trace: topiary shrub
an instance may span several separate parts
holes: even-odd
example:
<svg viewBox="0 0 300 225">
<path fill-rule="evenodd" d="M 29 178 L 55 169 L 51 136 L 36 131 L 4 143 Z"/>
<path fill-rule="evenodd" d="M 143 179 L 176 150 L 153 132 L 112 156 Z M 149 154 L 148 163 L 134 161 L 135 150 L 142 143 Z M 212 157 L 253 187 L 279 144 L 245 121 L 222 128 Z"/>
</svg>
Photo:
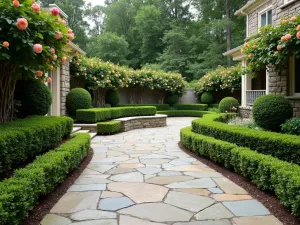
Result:
<svg viewBox="0 0 300 225">
<path fill-rule="evenodd" d="M 92 99 L 90 93 L 86 90 L 82 88 L 74 88 L 76 89 L 72 89 L 67 96 L 66 102 L 69 115 L 73 117 L 76 115 L 76 110 L 79 109 L 86 109 L 90 108 L 92 103 Z"/>
<path fill-rule="evenodd" d="M 238 100 L 232 97 L 225 97 L 227 98 L 223 98 L 219 104 L 219 109 L 221 113 L 232 112 L 237 112 L 239 105 L 239 104 Z"/>
<path fill-rule="evenodd" d="M 300 137 L 300 118 L 293 118 L 289 120 L 284 123 L 281 127 L 281 132 L 283 133 L 295 135 L 299 135 Z"/>
<path fill-rule="evenodd" d="M 17 84 L 15 94 L 15 100 L 19 102 L 20 103 L 20 107 L 18 108 L 18 112 L 16 112 L 17 119 L 18 118 L 23 118 L 34 115 L 45 115 L 49 112 L 51 104 L 52 104 L 52 96 L 49 88 L 40 80 L 35 79 L 31 79 L 26 81 L 22 80 L 17 82 Z"/>
<path fill-rule="evenodd" d="M 206 104 L 212 104 L 214 99 L 213 100 L 213 96 L 211 92 L 204 92 L 201 96 L 201 103 Z"/>
<path fill-rule="evenodd" d="M 118 90 L 112 89 L 108 91 L 105 98 L 105 103 L 109 104 L 114 107 L 115 106 L 117 106 L 119 104 L 120 100 L 120 94 Z"/>
<path fill-rule="evenodd" d="M 165 103 L 166 103 L 172 106 L 178 102 L 179 100 L 179 96 L 178 95 L 174 95 L 173 94 L 166 96 L 165 101 Z"/>
<path fill-rule="evenodd" d="M 252 111 L 254 120 L 256 124 L 262 128 L 273 131 L 280 131 L 280 126 L 284 123 L 289 119 L 293 117 L 293 109 L 291 104 L 282 96 L 278 95 L 270 94 L 271 95 L 266 95 L 258 97 L 254 103 Z"/>
</svg>

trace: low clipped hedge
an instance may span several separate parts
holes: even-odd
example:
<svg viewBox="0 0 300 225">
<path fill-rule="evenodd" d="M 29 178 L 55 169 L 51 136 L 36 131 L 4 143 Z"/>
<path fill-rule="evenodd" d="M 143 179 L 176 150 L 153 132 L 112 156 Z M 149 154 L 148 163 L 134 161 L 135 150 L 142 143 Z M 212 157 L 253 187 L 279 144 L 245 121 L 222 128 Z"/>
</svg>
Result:
<svg viewBox="0 0 300 225">
<path fill-rule="evenodd" d="M 34 116 L 28 118 L 14 121 L 0 125 L 0 174 L 5 174 L 10 170 L 18 167 L 21 163 L 33 158 L 39 154 L 47 151 L 56 147 L 63 138 L 69 136 L 71 133 L 73 125 L 73 120 L 68 117 L 54 117 Z"/>
<path fill-rule="evenodd" d="M 76 134 L 72 139 L 54 150 L 50 151 L 39 157 L 33 162 L 26 167 L 15 172 L 13 177 L 2 182 L 0 182 L 0 225 L 18 225 L 27 216 L 29 211 L 38 203 L 38 198 L 43 195 L 50 193 L 56 186 L 58 184 L 64 180 L 64 179 L 71 170 L 79 166 L 81 162 L 87 155 L 90 149 L 90 138 L 89 134 Z"/>
<path fill-rule="evenodd" d="M 260 153 L 273 156 L 285 161 L 297 164 L 300 164 L 300 140 L 297 136 L 266 131 L 256 130 L 244 127 L 229 125 L 225 123 L 218 121 L 225 121 L 233 115 L 231 114 L 211 114 L 209 115 L 204 115 L 203 119 L 194 120 L 192 123 L 192 128 L 195 133 L 197 133 L 209 136 L 225 141 L 236 144 L 239 146 L 247 147 Z"/>
<path fill-rule="evenodd" d="M 219 104 L 209 104 L 208 107 L 211 108 L 215 108 L 219 109 Z"/>
<path fill-rule="evenodd" d="M 93 123 L 105 121 L 124 117 L 135 116 L 146 116 L 155 115 L 156 113 L 156 108 L 153 106 L 141 106 L 139 107 L 126 107 L 104 108 L 95 108 L 89 109 L 77 110 L 76 115 L 77 121 L 80 122 L 89 123 Z"/>
<path fill-rule="evenodd" d="M 121 121 L 110 121 L 108 122 L 103 122 L 97 123 L 97 133 L 100 134 L 111 134 L 116 133 L 121 131 Z"/>
<path fill-rule="evenodd" d="M 300 215 L 300 167 L 297 165 L 283 161 L 271 156 L 258 153 L 248 148 L 237 147 L 237 145 L 226 142 L 192 132 L 191 127 L 181 129 L 181 141 L 184 146 L 196 153 L 207 157 L 214 161 L 234 170 L 239 174 L 249 179 L 261 189 L 269 191 L 274 191 L 277 196 L 280 200 L 282 204 L 291 209 L 292 213 L 298 216 Z"/>
<path fill-rule="evenodd" d="M 157 107 L 155 108 L 159 111 L 167 110 L 170 110 L 170 105 L 168 104 L 121 104 L 123 105 L 118 105 L 118 107 L 133 107 L 148 106 L 152 106 Z"/>
<path fill-rule="evenodd" d="M 201 117 L 206 114 L 210 114 L 212 112 L 204 111 L 188 110 L 169 110 L 167 111 L 159 111 L 156 113 L 160 114 L 164 114 L 168 116 L 169 117 Z"/>
<path fill-rule="evenodd" d="M 173 108 L 177 110 L 192 110 L 207 111 L 208 107 L 208 105 L 206 104 L 175 104 L 174 106 L 173 104 Z"/>
</svg>

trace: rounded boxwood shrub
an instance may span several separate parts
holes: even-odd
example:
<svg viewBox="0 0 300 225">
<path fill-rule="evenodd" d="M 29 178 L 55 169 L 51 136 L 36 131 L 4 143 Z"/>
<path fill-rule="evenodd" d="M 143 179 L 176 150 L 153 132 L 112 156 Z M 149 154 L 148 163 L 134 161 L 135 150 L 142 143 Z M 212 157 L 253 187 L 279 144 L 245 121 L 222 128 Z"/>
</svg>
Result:
<svg viewBox="0 0 300 225">
<path fill-rule="evenodd" d="M 281 132 L 283 133 L 295 135 L 299 135 L 300 137 L 300 118 L 293 118 L 284 123 L 281 127 Z"/>
<path fill-rule="evenodd" d="M 278 95 L 270 94 L 271 95 L 266 95 L 258 97 L 254 103 L 252 112 L 255 123 L 262 128 L 273 131 L 280 131 L 280 126 L 293 116 L 293 109 L 291 104 L 282 96 Z"/>
<path fill-rule="evenodd" d="M 111 105 L 112 106 L 117 106 L 119 104 L 120 100 L 120 94 L 118 90 L 116 90 L 112 89 L 108 91 L 106 95 L 105 100 L 106 103 Z"/>
<path fill-rule="evenodd" d="M 166 95 L 165 102 L 166 103 L 172 106 L 172 105 L 176 104 L 179 100 L 179 96 L 177 95 L 172 94 L 167 96 Z"/>
<path fill-rule="evenodd" d="M 52 95 L 50 90 L 41 80 L 35 79 L 31 79 L 29 80 L 21 80 L 17 82 L 15 94 L 15 100 L 16 100 L 20 103 L 20 107 L 18 108 L 18 112 L 16 112 L 16 114 L 18 118 L 22 118 L 34 115 L 45 115 L 49 112 L 51 104 L 52 104 Z"/>
<path fill-rule="evenodd" d="M 232 112 L 237 112 L 239 105 L 239 104 L 238 100 L 232 97 L 225 97 L 227 98 L 223 98 L 219 104 L 219 109 L 221 113 Z"/>
<path fill-rule="evenodd" d="M 201 96 L 201 103 L 206 104 L 212 104 L 214 99 L 213 100 L 213 96 L 211 92 L 204 92 Z"/>
<path fill-rule="evenodd" d="M 67 96 L 66 102 L 69 115 L 71 116 L 75 116 L 76 114 L 76 110 L 79 109 L 86 109 L 90 108 L 92 103 L 92 99 L 90 93 L 86 90 L 82 88 L 74 88 L 76 89 L 72 89 Z"/>
</svg>

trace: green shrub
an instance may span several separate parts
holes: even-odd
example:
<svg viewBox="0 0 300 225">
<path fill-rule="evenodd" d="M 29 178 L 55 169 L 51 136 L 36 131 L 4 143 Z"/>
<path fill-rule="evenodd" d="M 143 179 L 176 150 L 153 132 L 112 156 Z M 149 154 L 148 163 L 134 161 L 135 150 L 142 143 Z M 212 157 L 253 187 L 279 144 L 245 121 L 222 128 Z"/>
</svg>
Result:
<svg viewBox="0 0 300 225">
<path fill-rule="evenodd" d="M 81 110 L 77 110 L 76 117 L 79 122 L 89 123 L 93 123 L 100 122 L 123 117 L 136 116 L 142 116 L 155 115 L 156 113 L 156 108 L 153 106 L 145 106 L 141 107 L 126 107 L 104 108 L 96 108 Z"/>
<path fill-rule="evenodd" d="M 197 119 L 192 122 L 193 132 L 209 136 L 238 145 L 239 146 L 247 147 L 260 153 L 273 156 L 285 161 L 293 163 L 300 164 L 300 140 L 296 136 L 285 134 L 276 133 L 267 131 L 255 130 L 249 128 L 231 125 L 224 123 L 223 122 L 235 116 L 235 114 L 212 114 L 208 115 L 204 115 L 202 119 Z"/>
<path fill-rule="evenodd" d="M 207 107 L 211 108 L 215 108 L 219 109 L 219 104 L 209 104 L 209 106 Z"/>
<path fill-rule="evenodd" d="M 283 96 L 277 95 L 265 95 L 263 96 L 259 96 L 254 103 L 252 112 L 253 114 L 254 121 L 255 121 L 257 125 L 265 129 L 273 131 L 280 131 L 280 126 L 287 120 L 292 118 L 293 116 L 293 109 L 291 104 Z"/>
<path fill-rule="evenodd" d="M 14 176 L 0 183 L 0 225 L 16 225 L 21 224 L 21 221 L 27 216 L 29 212 L 38 202 L 38 198 L 50 192 L 61 182 L 62 182 L 69 172 L 80 165 L 80 163 L 87 155 L 90 149 L 90 136 L 87 134 L 76 134 L 73 138 L 56 149 L 50 151 L 39 157 L 25 168 L 15 171 Z"/>
<path fill-rule="evenodd" d="M 174 109 L 179 110 L 192 110 L 207 111 L 208 107 L 208 105 L 206 104 L 176 104 L 172 107 L 174 107 Z"/>
<path fill-rule="evenodd" d="M 36 116 L 14 121 L 0 125 L 0 174 L 4 174 L 11 169 L 18 167 L 21 163 L 53 148 L 65 137 L 69 136 L 72 130 L 73 124 L 73 120 L 68 117 L 49 117 Z"/>
<path fill-rule="evenodd" d="M 105 101 L 106 103 L 112 105 L 110 106 L 114 106 L 113 107 L 118 105 L 120 101 L 120 94 L 118 90 L 110 89 L 112 90 L 109 90 L 106 94 Z"/>
<path fill-rule="evenodd" d="M 227 98 L 223 98 L 219 104 L 219 109 L 221 113 L 233 112 L 237 112 L 239 105 L 239 104 L 238 100 L 232 97 L 225 97 Z"/>
<path fill-rule="evenodd" d="M 108 122 L 101 122 L 97 123 L 97 133 L 100 134 L 111 134 L 116 133 L 121 131 L 121 121 L 110 121 Z"/>
<path fill-rule="evenodd" d="M 274 157 L 258 153 L 248 148 L 241 148 L 236 145 L 199 134 L 193 133 L 190 127 L 181 129 L 181 141 L 184 146 L 196 153 L 207 157 L 218 163 L 219 163 L 230 169 L 234 169 L 239 174 L 249 179 L 261 189 L 263 190 L 274 191 L 282 204 L 291 209 L 295 215 L 300 215 L 300 167 L 294 164 L 282 161 Z"/>
<path fill-rule="evenodd" d="M 40 80 L 35 79 L 33 80 L 29 80 L 25 81 L 23 80 L 18 82 L 16 88 L 14 99 L 20 102 L 20 107 L 18 107 L 18 112 L 16 112 L 17 117 L 19 118 L 23 118 L 34 115 L 40 115 L 44 116 L 45 115 L 49 112 L 51 104 L 52 104 L 52 96 L 49 88 Z"/>
<path fill-rule="evenodd" d="M 166 104 L 123 104 L 118 106 L 119 107 L 135 107 L 148 106 L 152 106 L 157 107 L 155 108 L 159 111 L 166 110 L 170 110 L 170 105 Z"/>
<path fill-rule="evenodd" d="M 210 92 L 204 92 L 201 96 L 201 103 L 204 104 L 212 104 L 214 99 L 212 93 Z"/>
<path fill-rule="evenodd" d="M 75 88 L 70 91 L 67 96 L 66 103 L 69 115 L 73 117 L 74 116 L 76 115 L 76 110 L 79 109 L 88 109 L 90 108 L 92 103 L 92 99 L 90 93 L 86 90 L 82 88 Z"/>
<path fill-rule="evenodd" d="M 206 114 L 210 113 L 206 111 L 187 110 L 169 110 L 167 111 L 159 111 L 156 113 L 160 114 L 164 114 L 168 116 L 169 117 L 201 117 L 205 114 Z"/>
<path fill-rule="evenodd" d="M 282 133 L 290 134 L 295 135 L 300 135 L 300 118 L 293 118 L 289 120 L 282 125 L 281 129 Z"/>
<path fill-rule="evenodd" d="M 166 96 L 165 100 L 165 104 L 166 103 L 172 106 L 178 102 L 179 100 L 179 96 L 177 95 L 171 95 L 173 94 Z"/>
</svg>

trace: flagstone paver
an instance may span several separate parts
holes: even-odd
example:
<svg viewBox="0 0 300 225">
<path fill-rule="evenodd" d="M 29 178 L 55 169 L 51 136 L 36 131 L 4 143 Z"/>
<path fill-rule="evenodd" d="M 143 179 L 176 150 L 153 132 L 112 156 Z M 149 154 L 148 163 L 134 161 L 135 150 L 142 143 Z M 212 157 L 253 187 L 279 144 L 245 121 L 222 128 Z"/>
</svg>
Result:
<svg viewBox="0 0 300 225">
<path fill-rule="evenodd" d="M 191 157 L 180 149 L 178 145 L 181 127 L 189 126 L 194 118 L 168 118 L 168 126 L 161 128 L 134 130 L 109 136 L 96 136 L 92 141 L 91 147 L 94 151 L 93 159 L 81 175 L 52 209 L 48 215 L 41 221 L 41 225 L 282 225 L 261 203 L 251 197 L 245 190 L 206 165 L 205 163 Z"/>
</svg>

